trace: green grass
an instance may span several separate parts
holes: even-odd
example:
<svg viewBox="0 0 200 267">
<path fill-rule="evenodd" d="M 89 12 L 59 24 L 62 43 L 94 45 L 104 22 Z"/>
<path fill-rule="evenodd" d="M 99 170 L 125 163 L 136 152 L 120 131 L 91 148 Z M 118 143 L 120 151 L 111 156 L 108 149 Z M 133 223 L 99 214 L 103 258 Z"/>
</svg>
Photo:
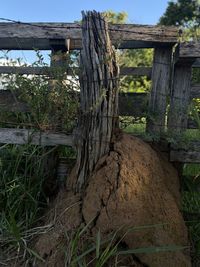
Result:
<svg viewBox="0 0 200 267">
<path fill-rule="evenodd" d="M 42 214 L 44 209 L 47 207 L 47 202 L 42 187 L 44 180 L 43 168 L 45 159 L 44 157 L 45 153 L 44 148 L 40 148 L 36 146 L 26 145 L 27 146 L 9 145 L 2 145 L 0 148 L 0 223 L 0 251 L 5 251 L 5 256 L 9 257 L 10 251 L 18 251 L 23 247 L 27 247 L 27 241 L 25 238 L 27 231 L 34 226 Z"/>
<path fill-rule="evenodd" d="M 66 233 L 67 242 L 67 246 L 62 247 L 65 254 L 65 266 L 75 267 L 80 266 L 84 267 L 89 266 L 101 267 L 106 266 L 112 262 L 113 267 L 121 266 L 121 260 L 120 256 L 130 256 L 140 254 L 158 253 L 168 251 L 175 251 L 187 248 L 182 246 L 177 246 L 171 245 L 159 247 L 147 247 L 131 249 L 127 249 L 121 245 L 126 235 L 132 232 L 137 231 L 142 231 L 146 229 L 156 228 L 163 227 L 163 224 L 142 226 L 134 227 L 126 229 L 122 226 L 121 228 L 114 232 L 109 234 L 106 239 L 102 238 L 100 229 L 97 231 L 96 236 L 92 239 L 87 237 L 88 230 L 90 229 L 90 224 L 92 221 L 87 224 L 87 225 L 79 227 L 75 232 Z M 86 234 L 86 237 L 83 236 Z"/>
<path fill-rule="evenodd" d="M 143 117 L 143 121 L 134 123 L 132 117 L 126 117 L 125 124 L 123 121 L 120 125 L 120 128 L 125 132 L 131 134 L 143 137 L 145 140 L 145 138 L 149 139 L 150 137 L 146 132 L 146 125 L 145 120 Z M 186 143 L 192 141 L 199 141 L 200 139 L 200 130 L 198 129 L 186 129 L 186 130 L 179 134 L 178 135 L 174 135 L 169 132 L 165 131 L 162 136 L 169 140 L 179 141 L 186 142 Z M 152 140 L 158 138 L 158 136 L 151 136 Z"/>
<path fill-rule="evenodd" d="M 124 132 L 136 135 L 142 136 L 145 132 L 146 125 L 143 123 L 138 123 L 134 124 L 131 124 L 127 126 L 124 130 Z"/>
<path fill-rule="evenodd" d="M 198 163 L 191 163 L 189 164 L 184 164 L 183 173 L 184 176 L 189 177 L 199 178 L 200 180 L 200 164 Z"/>
</svg>

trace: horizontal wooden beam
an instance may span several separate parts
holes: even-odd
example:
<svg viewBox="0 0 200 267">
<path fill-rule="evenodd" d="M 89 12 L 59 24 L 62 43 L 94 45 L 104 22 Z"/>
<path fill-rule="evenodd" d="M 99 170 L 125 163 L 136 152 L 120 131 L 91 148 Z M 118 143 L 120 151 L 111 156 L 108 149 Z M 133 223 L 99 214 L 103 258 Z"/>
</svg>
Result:
<svg viewBox="0 0 200 267">
<path fill-rule="evenodd" d="M 60 145 L 73 146 L 73 140 L 72 135 L 68 135 L 61 133 L 55 133 L 41 132 L 30 129 L 25 129 L 5 128 L 0 128 L 0 143 L 3 144 L 21 144 L 19 145 L 26 144 L 30 144 L 44 146 L 55 146 Z"/>
<path fill-rule="evenodd" d="M 191 86 L 191 98 L 200 98 L 200 84 L 195 84 Z"/>
<path fill-rule="evenodd" d="M 187 127 L 189 129 L 198 129 L 199 127 L 196 121 L 191 118 L 188 118 L 188 122 Z"/>
<path fill-rule="evenodd" d="M 128 116 L 141 117 L 145 117 L 147 113 L 148 99 L 148 97 L 147 93 L 120 93 L 119 96 L 119 114 L 122 116 Z"/>
<path fill-rule="evenodd" d="M 16 94 L 12 93 L 12 91 L 8 90 L 0 90 L 0 111 L 4 111 L 19 112 L 28 112 L 30 109 L 27 104 L 19 100 Z"/>
<path fill-rule="evenodd" d="M 130 116 L 139 117 L 146 116 L 148 104 L 148 94 L 146 93 L 120 93 L 119 96 L 119 114 L 122 116 Z M 23 112 L 28 112 L 30 109 L 27 104 L 18 99 L 17 95 L 16 95 L 9 90 L 0 90 L 0 110 L 2 111 Z M 195 84 L 192 88 L 191 92 L 192 92 L 191 98 L 196 98 L 200 97 L 200 86 Z M 193 122 L 193 128 L 195 124 Z"/>
<path fill-rule="evenodd" d="M 16 144 L 23 145 L 27 144 L 45 146 L 56 146 L 58 145 L 73 146 L 73 137 L 72 135 L 68 135 L 61 133 L 53 133 L 41 132 L 30 129 L 3 128 L 0 128 L 0 143 L 3 144 Z M 173 148 L 170 152 L 170 161 L 172 162 L 195 163 L 200 163 L 200 142 L 193 142 L 193 146 L 190 148 L 193 150 L 173 150 Z"/>
<path fill-rule="evenodd" d="M 186 61 L 191 59 L 195 60 L 196 58 L 200 58 L 200 42 L 184 42 L 179 45 L 179 60 L 183 61 L 184 63 L 184 59 Z"/>
<path fill-rule="evenodd" d="M 55 75 L 56 71 L 59 71 L 57 70 L 63 67 L 56 68 L 54 67 L 40 67 L 22 66 L 0 66 L 0 73 L 3 74 L 15 74 L 24 75 L 22 74 L 31 75 L 45 75 L 50 76 Z M 69 69 L 65 69 L 67 74 L 69 75 L 73 75 L 72 69 L 70 67 Z"/>
<path fill-rule="evenodd" d="M 27 50 L 37 49 L 44 50 L 50 50 L 54 47 L 61 48 L 65 47 L 66 39 L 70 39 L 70 49 L 81 49 L 81 41 L 82 35 L 80 23 L 0 23 L 0 49 Z M 178 41 L 178 27 L 153 26 L 128 24 L 109 24 L 109 31 L 112 42 L 117 48 L 130 48 L 153 47 L 157 45 L 174 44 Z"/>
<path fill-rule="evenodd" d="M 34 75 L 44 75 L 51 76 L 55 75 L 55 74 L 58 69 L 59 68 L 51 67 L 33 67 L 29 66 L 25 67 L 20 66 L 0 66 L 0 73 L 5 74 L 17 74 L 21 75 L 25 74 L 29 75 L 33 74 Z M 147 76 L 149 79 L 151 76 L 151 67 L 122 67 L 120 70 L 120 75 L 123 76 L 127 75 L 134 76 Z M 66 73 L 69 75 L 74 75 L 74 71 L 78 75 L 79 70 L 78 68 L 74 68 L 73 73 L 71 68 L 67 69 L 66 68 Z M 63 66 L 63 70 L 65 70 L 65 69 Z"/>
<path fill-rule="evenodd" d="M 0 74 L 15 74 L 24 75 L 22 74 L 31 75 L 42 75 L 53 76 L 57 72 L 58 68 L 52 67 L 42 67 L 22 66 L 0 66 Z M 147 76 L 150 80 L 151 76 L 152 68 L 150 67 L 121 67 L 120 70 L 120 75 L 123 76 Z M 67 73 L 67 75 L 74 75 L 74 73 L 78 75 L 79 71 L 79 68 L 75 68 L 74 67 L 73 72 L 71 68 L 59 67 Z M 191 67 L 195 68 L 200 67 L 200 62 L 198 66 L 199 61 L 195 61 L 197 62 Z M 200 84 L 196 85 L 195 84 L 196 90 L 200 90 L 197 88 L 200 88 Z"/>
<path fill-rule="evenodd" d="M 176 151 L 177 150 L 172 150 L 170 153 L 170 161 L 173 162 L 191 163 L 200 163 L 200 151 L 186 151 L 182 150 Z"/>
<path fill-rule="evenodd" d="M 194 68 L 200 68 L 200 58 L 197 58 L 192 66 Z"/>
<path fill-rule="evenodd" d="M 121 116 L 134 116 L 138 117 L 145 116 L 147 107 L 147 94 L 145 93 L 120 93 L 119 98 L 119 112 Z M 13 94 L 12 91 L 8 90 L 0 90 L 0 111 L 24 112 L 28 112 L 30 109 L 27 104 L 18 99 L 17 95 Z"/>
<path fill-rule="evenodd" d="M 178 162 L 191 163 L 200 163 L 200 141 L 192 141 L 188 143 L 178 143 L 174 145 L 171 145 L 170 154 L 170 161 Z"/>
</svg>

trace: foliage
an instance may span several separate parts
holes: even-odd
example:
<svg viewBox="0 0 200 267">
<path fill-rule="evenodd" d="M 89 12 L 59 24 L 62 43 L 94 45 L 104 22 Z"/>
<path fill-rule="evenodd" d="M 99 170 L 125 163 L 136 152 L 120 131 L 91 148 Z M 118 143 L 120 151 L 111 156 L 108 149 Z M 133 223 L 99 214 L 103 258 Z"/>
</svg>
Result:
<svg viewBox="0 0 200 267">
<path fill-rule="evenodd" d="M 137 49 L 133 50 L 126 50 L 124 53 L 120 54 L 120 62 L 119 62 L 121 67 L 150 67 L 152 66 L 153 56 L 153 50 L 151 49 Z M 146 92 L 150 91 L 151 84 L 151 80 L 144 76 L 137 77 L 133 77 L 127 76 L 121 79 L 121 90 L 127 92 Z"/>
<path fill-rule="evenodd" d="M 200 83 L 200 68 L 193 68 L 192 73 L 192 82 L 198 84 L 196 83 Z M 198 101 L 200 101 L 199 99 Z"/>
<path fill-rule="evenodd" d="M 25 233 L 35 224 L 41 215 L 43 210 L 47 205 L 47 200 L 43 192 L 42 186 L 45 178 L 43 170 L 45 160 L 46 152 L 44 148 L 28 145 L 24 146 L 10 145 L 2 145 L 0 148 L 0 223 L 0 250 L 5 257 L 10 255 L 11 251 L 16 252 L 22 247 L 27 246 L 26 242 L 23 238 Z"/>
<path fill-rule="evenodd" d="M 107 10 L 109 11 L 103 12 L 103 14 L 106 18 L 108 22 L 118 24 L 123 24 L 127 21 L 128 15 L 126 12 L 116 12 L 118 13 L 111 11 L 113 10 Z"/>
<path fill-rule="evenodd" d="M 168 6 L 165 12 L 159 21 L 159 24 L 168 26 L 171 25 L 177 25 L 179 26 L 190 27 L 192 22 L 194 25 L 200 22 L 200 16 L 199 7 L 200 3 L 199 0 L 178 0 L 177 2 L 171 1 L 168 2 Z"/>
<path fill-rule="evenodd" d="M 45 195 L 44 188 L 44 184 L 46 177 L 46 163 L 48 155 L 56 148 L 44 148 L 29 144 L 25 145 L 2 145 L 0 148 L 0 243 L 0 265 L 3 258 L 6 262 L 11 255 L 21 254 L 36 255 L 29 247 L 29 243 L 38 232 L 44 232 L 38 227 L 34 228 L 42 214 L 48 203 L 48 199 Z M 42 130 L 61 130 L 67 132 L 71 131 L 76 120 L 78 104 L 78 93 L 77 75 L 74 71 L 75 59 L 71 59 L 70 55 L 66 54 L 66 60 L 64 65 L 60 66 L 53 66 L 49 75 L 2 75 L 2 82 L 7 89 L 10 90 L 15 99 L 17 105 L 21 102 L 28 106 L 28 112 L 14 112 L 2 111 L 0 114 L 0 123 L 1 127 L 29 127 Z M 37 60 L 32 65 L 32 67 L 47 67 L 40 52 L 36 51 Z M 5 54 L 6 59 L 4 64 L 16 66 L 16 65 L 25 66 L 19 58 L 17 61 L 10 60 Z M 57 149 L 57 152 L 62 156 L 72 156 L 73 152 L 67 148 Z M 72 74 L 69 79 L 66 72 L 70 69 Z"/>
<path fill-rule="evenodd" d="M 193 41 L 195 41 L 200 39 L 200 2 L 199 0 L 179 0 L 176 2 L 170 1 L 166 10 L 163 16 L 159 19 L 159 24 L 164 25 L 170 26 L 171 25 L 177 25 L 183 27 L 182 40 L 187 41 L 195 40 Z M 194 70 L 193 68 L 192 78 L 193 82 L 198 83 L 200 83 L 200 69 L 196 68 Z"/>
<path fill-rule="evenodd" d="M 22 75 L 18 74 L 12 75 L 8 74 L 2 76 L 3 83 L 5 88 L 11 91 L 16 98 L 16 102 L 20 101 L 28 106 L 29 110 L 25 113 L 20 112 L 16 113 L 5 111 L 7 112 L 1 112 L 0 119 L 0 123 L 5 122 L 11 126 L 13 124 L 24 125 L 43 130 L 54 130 L 61 129 L 64 131 L 71 131 L 77 115 L 78 101 L 78 96 L 77 92 L 78 88 L 78 79 L 76 73 L 73 74 L 73 70 L 74 58 L 73 61 L 67 53 L 65 56 L 65 64 L 51 68 L 50 77 L 46 75 Z M 32 65 L 32 67 L 47 67 L 42 56 L 39 51 L 36 51 L 37 60 Z M 72 69 L 72 76 L 67 76 L 66 71 L 66 70 Z M 22 65 L 19 58 L 18 63 Z M 10 60 L 8 60 L 8 64 L 10 65 Z M 16 62 L 11 62 L 15 65 Z"/>
<path fill-rule="evenodd" d="M 183 175 L 182 198 L 182 208 L 186 219 L 194 249 L 194 253 L 193 258 L 197 257 L 197 255 L 200 255 L 200 214 L 199 210 L 200 206 L 200 196 L 199 192 L 200 188 L 200 164 L 184 164 L 183 169 Z M 200 2 L 197 0 L 193 1 L 189 0 L 179 0 L 175 2 L 170 1 L 166 10 L 164 14 L 160 19 L 159 24 L 164 25 L 175 25 L 182 26 L 184 30 L 182 39 L 187 41 L 200 39 L 200 32 L 199 28 L 200 22 Z M 199 130 L 187 130 L 184 134 L 184 142 L 194 138 L 199 140 L 200 136 L 200 118 L 199 113 L 200 107 L 200 103 L 199 99 L 195 99 L 192 104 L 190 108 L 190 117 L 196 121 Z M 192 79 L 193 83 L 200 83 L 200 69 L 196 68 L 193 68 L 192 75 Z"/>
<path fill-rule="evenodd" d="M 80 226 L 78 230 L 73 233 L 70 230 L 70 235 L 66 233 L 67 242 L 67 246 L 62 248 L 65 252 L 65 266 L 75 267 L 78 266 L 84 266 L 82 267 L 91 266 L 99 267 L 108 266 L 121 266 L 121 261 L 123 260 L 123 256 L 130 256 L 142 253 L 146 254 L 151 253 L 157 253 L 165 251 L 175 251 L 183 249 L 187 247 L 176 246 L 170 245 L 162 247 L 151 247 L 137 248 L 129 250 L 125 248 L 122 244 L 124 240 L 125 236 L 131 232 L 137 231 L 141 231 L 147 229 L 163 227 L 163 224 L 142 226 L 134 227 L 126 229 L 122 227 L 117 231 L 110 233 L 106 239 L 102 238 L 100 229 L 96 232 L 96 237 L 92 239 L 86 237 L 90 228 L 91 221 L 85 226 Z M 119 233 L 121 233 L 121 237 L 119 237 Z"/>
<path fill-rule="evenodd" d="M 195 249 L 194 258 L 198 255 L 200 255 L 200 220 L 199 222 L 200 216 L 199 212 L 200 208 L 200 196 L 199 192 L 200 188 L 200 164 L 185 164 L 183 170 L 183 174 L 182 199 L 182 209 L 184 213 L 187 225 L 188 225 L 189 231 L 194 248 Z"/>
<path fill-rule="evenodd" d="M 153 49 L 138 49 L 132 50 L 128 49 L 130 50 L 117 51 L 118 57 L 118 62 L 121 68 L 122 67 L 145 67 L 152 66 Z M 126 92 L 145 92 L 150 90 L 151 82 L 147 77 L 133 77 L 127 76 L 121 79 L 120 90 Z M 110 23 L 122 24 L 126 23 L 128 17 L 127 13 L 123 12 L 116 13 L 112 11 L 108 11 L 104 13 L 107 19 Z"/>
</svg>

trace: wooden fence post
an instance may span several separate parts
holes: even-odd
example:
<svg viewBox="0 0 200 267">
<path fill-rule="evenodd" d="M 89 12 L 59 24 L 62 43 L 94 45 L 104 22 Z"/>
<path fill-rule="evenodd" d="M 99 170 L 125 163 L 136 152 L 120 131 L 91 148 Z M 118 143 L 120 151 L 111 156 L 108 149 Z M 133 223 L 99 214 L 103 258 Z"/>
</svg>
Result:
<svg viewBox="0 0 200 267">
<path fill-rule="evenodd" d="M 152 88 L 150 94 L 148 111 L 147 124 L 146 131 L 152 135 L 158 136 L 164 131 L 165 127 L 167 100 L 170 90 L 170 81 L 172 62 L 172 49 L 171 45 L 166 47 L 161 47 L 155 48 L 154 53 L 153 65 L 152 70 Z"/>
<path fill-rule="evenodd" d="M 44 188 L 47 189 L 45 193 L 51 195 L 55 194 L 57 190 L 63 186 L 63 182 L 61 181 L 60 183 L 59 171 L 58 173 L 59 165 L 59 155 L 58 150 L 56 147 L 53 151 L 49 151 L 53 149 L 50 147 L 46 147 L 45 149 L 47 154 L 45 158 L 45 162 L 44 169 L 45 177 Z M 50 66 L 56 68 L 56 67 L 60 68 L 65 66 L 65 51 L 63 50 L 59 47 L 54 47 L 52 44 L 51 59 Z M 49 80 L 49 94 L 56 86 L 57 80 L 54 77 Z M 56 126 L 56 130 L 61 129 L 62 129 L 62 119 L 58 118 L 58 121 L 56 121 L 56 124 L 60 123 L 59 128 L 57 124 Z M 50 120 L 52 114 L 49 114 Z"/>
<path fill-rule="evenodd" d="M 78 128 L 76 132 L 77 161 L 74 169 L 67 181 L 67 188 L 72 189 L 79 192 L 84 189 L 87 184 L 87 180 L 92 173 L 99 159 L 110 151 L 113 140 L 114 132 L 118 125 L 118 85 L 119 76 L 118 67 L 116 63 L 115 54 L 111 44 L 108 32 L 108 25 L 100 13 L 92 12 L 83 13 L 82 28 L 82 47 L 80 65 L 81 63 L 80 82 L 81 87 L 80 98 L 81 102 L 80 109 L 80 115 L 78 124 Z"/>
<path fill-rule="evenodd" d="M 186 129 L 187 129 L 188 115 L 188 110 L 190 102 L 191 80 L 192 67 L 193 61 L 189 60 L 190 61 L 185 61 L 177 62 L 174 67 L 173 84 L 171 92 L 170 102 L 170 106 L 168 118 L 168 129 L 171 133 L 178 134 L 182 131 Z"/>
</svg>

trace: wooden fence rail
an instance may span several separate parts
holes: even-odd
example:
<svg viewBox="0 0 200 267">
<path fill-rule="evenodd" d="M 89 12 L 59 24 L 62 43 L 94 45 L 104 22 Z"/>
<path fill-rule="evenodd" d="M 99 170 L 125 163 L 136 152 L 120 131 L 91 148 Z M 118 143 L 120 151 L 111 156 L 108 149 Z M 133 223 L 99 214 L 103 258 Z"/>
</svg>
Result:
<svg viewBox="0 0 200 267">
<path fill-rule="evenodd" d="M 138 118 L 147 117 L 147 128 L 148 132 L 162 132 L 166 126 L 166 117 L 168 104 L 170 106 L 170 110 L 168 114 L 168 122 L 167 127 L 170 129 L 178 129 L 179 132 L 187 128 L 197 128 L 197 124 L 187 116 L 188 107 L 193 98 L 200 98 L 200 84 L 191 85 L 191 69 L 200 67 L 200 42 L 179 43 L 180 32 L 177 27 L 150 26 L 125 24 L 115 25 L 109 24 L 109 31 L 111 40 L 115 47 L 121 49 L 150 48 L 154 48 L 154 61 L 152 67 L 122 67 L 120 75 L 145 76 L 152 81 L 152 89 L 150 93 L 123 93 L 119 95 L 119 111 L 121 116 L 133 116 Z M 13 50 L 28 50 L 39 49 L 41 50 L 64 51 L 82 48 L 82 32 L 80 23 L 0 23 L 0 49 Z M 64 145 L 73 146 L 73 136 L 62 133 L 41 132 L 31 129 L 22 129 L 0 128 L 0 143 L 5 144 L 31 144 L 45 146 L 51 146 Z M 189 162 L 200 162 L 200 144 L 197 142 L 186 149 L 180 146 L 177 148 L 171 147 L 169 153 L 170 161 Z M 0 90 L 0 110 L 4 111 L 21 112 L 30 112 L 28 104 L 21 101 L 12 91 L 6 90 Z M 51 67 L 10 66 L 0 66 L 0 74 L 8 74 L 47 75 L 52 79 L 56 70 L 53 63 Z M 72 75 L 71 70 L 66 68 L 66 75 Z M 151 120 L 151 115 L 157 113 L 156 119 Z M 177 43 L 176 54 L 172 50 Z M 74 71 L 78 76 L 79 70 L 78 68 Z"/>
<path fill-rule="evenodd" d="M 67 135 L 63 133 L 40 132 L 38 131 L 25 129 L 7 128 L 0 128 L 0 144 L 15 144 L 24 145 L 29 144 L 43 146 L 59 146 L 57 145 L 73 146 L 73 135 Z M 185 147 L 178 146 L 178 148 L 171 148 L 169 156 L 170 161 L 175 162 L 185 162 L 200 163 L 200 142 L 196 141 L 189 144 L 187 144 L 187 148 Z"/>
<path fill-rule="evenodd" d="M 56 71 L 58 71 L 58 68 L 52 67 L 33 67 L 29 66 L 25 67 L 13 66 L 0 66 L 0 74 L 14 74 L 25 75 L 23 74 L 32 75 L 40 75 L 55 76 Z M 151 74 L 152 68 L 150 67 L 122 67 L 120 71 L 120 75 L 123 76 L 146 76 L 150 79 L 151 78 Z M 79 75 L 79 69 L 77 68 L 73 69 L 73 72 L 71 68 L 61 68 L 63 72 L 64 70 L 68 76 L 69 75 L 75 76 L 73 75 L 75 74 Z"/>
<path fill-rule="evenodd" d="M 57 69 L 58 68 L 52 67 L 45 67 L 47 66 L 42 67 L 22 66 L 1 66 L 0 64 L 0 74 L 17 74 L 21 75 L 25 74 L 30 75 L 41 75 L 54 76 Z M 152 72 L 152 67 L 122 67 L 120 70 L 120 75 L 123 76 L 147 76 L 150 80 Z M 72 73 L 72 69 L 63 67 L 63 70 L 67 73 L 65 74 L 70 75 L 79 74 L 79 70 L 78 68 L 74 68 Z M 199 60 L 196 60 L 192 66 L 194 68 L 199 68 L 200 64 Z"/>
<path fill-rule="evenodd" d="M 0 128 L 0 143 L 3 144 L 21 144 L 19 145 L 28 144 L 44 146 L 55 146 L 60 145 L 73 146 L 73 140 L 72 135 L 67 135 L 63 133 L 58 133 L 44 132 L 38 131 L 31 129 L 26 129 L 6 128 Z"/>
<path fill-rule="evenodd" d="M 131 116 L 139 118 L 146 117 L 148 112 L 148 104 L 149 94 L 147 93 L 120 93 L 119 96 L 119 112 L 120 116 Z M 0 90 L 0 109 L 1 111 L 22 112 L 27 112 L 31 111 L 27 103 L 23 102 L 17 98 L 17 95 L 8 90 Z M 200 98 L 200 85 L 195 85 L 191 87 L 191 92 L 190 99 L 196 98 Z M 188 122 L 188 128 L 193 128 L 191 129 L 197 128 L 197 126 L 195 122 L 190 119 Z"/>
<path fill-rule="evenodd" d="M 51 50 L 53 45 L 59 47 L 66 47 L 66 39 L 70 39 L 70 49 L 80 49 L 82 36 L 81 27 L 80 23 L 0 23 L 0 49 L 19 50 L 32 50 L 35 48 L 42 50 Z M 150 26 L 125 24 L 113 24 L 109 26 L 109 31 L 112 42 L 116 47 L 124 49 L 131 48 L 147 48 L 162 44 L 176 44 L 179 35 L 177 27 Z"/>
</svg>

